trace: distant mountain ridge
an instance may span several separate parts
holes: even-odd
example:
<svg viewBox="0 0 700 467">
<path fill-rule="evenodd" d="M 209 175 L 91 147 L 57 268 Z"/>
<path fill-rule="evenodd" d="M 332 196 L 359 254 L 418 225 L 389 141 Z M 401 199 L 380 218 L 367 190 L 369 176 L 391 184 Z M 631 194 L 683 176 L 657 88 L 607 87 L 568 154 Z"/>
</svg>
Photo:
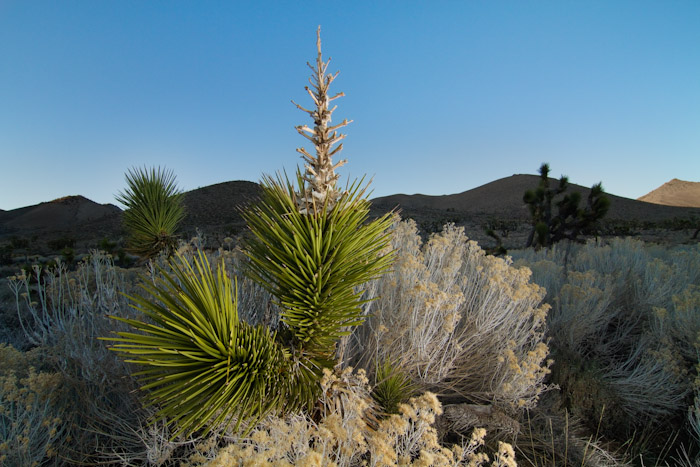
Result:
<svg viewBox="0 0 700 467">
<path fill-rule="evenodd" d="M 48 230 L 56 233 L 86 230 L 109 233 L 118 225 L 122 210 L 113 204 L 99 204 L 79 195 L 63 197 L 55 200 L 12 210 L 0 212 L 0 235 L 5 236 L 21 233 L 25 235 L 41 235 Z"/>
<path fill-rule="evenodd" d="M 448 221 L 465 226 L 470 237 L 480 240 L 484 234 L 484 225 L 494 219 L 526 225 L 530 215 L 523 199 L 524 192 L 537 186 L 540 176 L 521 174 L 515 174 L 458 194 L 438 196 L 399 194 L 372 199 L 372 215 L 381 215 L 396 208 L 404 218 L 413 218 L 425 229 L 439 228 Z M 91 244 L 105 237 L 112 239 L 123 237 L 122 210 L 113 204 L 98 204 L 82 196 L 69 196 L 52 201 L 7 211 L 0 211 L 0 240 L 14 236 L 33 237 L 43 240 L 64 236 Z M 197 228 L 216 239 L 242 232 L 246 227 L 239 211 L 260 196 L 261 188 L 257 183 L 246 181 L 230 181 L 203 187 L 184 193 L 186 215 L 182 227 L 182 237 L 192 235 Z M 624 198 L 607 193 L 612 203 L 607 219 L 646 222 L 658 222 L 681 218 L 700 217 L 700 208 L 669 206 Z M 571 183 L 571 190 L 581 191 L 584 204 L 590 189 Z"/>
<path fill-rule="evenodd" d="M 438 211 L 475 216 L 499 217 L 522 220 L 529 220 L 529 211 L 523 200 L 523 196 L 526 190 L 535 188 L 539 182 L 540 176 L 524 174 L 516 174 L 509 177 L 502 178 L 473 189 L 458 194 L 438 196 L 400 194 L 377 198 L 372 201 L 374 210 L 387 210 L 397 207 L 408 212 L 423 212 Z M 607 219 L 630 220 L 661 221 L 689 215 L 688 208 L 656 205 L 605 193 L 612 202 Z M 581 192 L 583 205 L 591 189 L 571 183 L 569 190 Z M 555 184 L 558 180 L 550 179 L 550 183 Z"/>
<path fill-rule="evenodd" d="M 638 198 L 639 201 L 669 206 L 700 208 L 700 182 L 694 182 L 681 180 L 674 178 L 656 189 Z"/>
</svg>

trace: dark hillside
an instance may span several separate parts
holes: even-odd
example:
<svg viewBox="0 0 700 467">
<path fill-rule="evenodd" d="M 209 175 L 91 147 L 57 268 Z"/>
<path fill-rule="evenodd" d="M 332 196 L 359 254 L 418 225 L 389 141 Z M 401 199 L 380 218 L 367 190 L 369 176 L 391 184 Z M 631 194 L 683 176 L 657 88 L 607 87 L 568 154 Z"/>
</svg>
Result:
<svg viewBox="0 0 700 467">
<path fill-rule="evenodd" d="M 458 194 L 439 196 L 397 194 L 372 200 L 372 215 L 380 215 L 397 207 L 403 218 L 413 218 L 424 232 L 439 230 L 448 221 L 464 226 L 469 237 L 487 245 L 493 241 L 484 234 L 487 225 L 500 233 L 509 249 L 522 246 L 529 229 L 528 223 L 529 213 L 522 198 L 525 191 L 537 185 L 539 177 L 534 175 L 513 175 Z M 41 244 L 56 238 L 72 238 L 80 245 L 94 247 L 104 237 L 114 240 L 122 239 L 121 210 L 113 204 L 99 204 L 81 196 L 69 196 L 49 202 L 7 211 L 0 211 L 0 242 L 13 237 L 33 239 Z M 198 229 L 214 243 L 228 236 L 236 236 L 246 229 L 239 210 L 260 197 L 260 185 L 247 181 L 229 181 L 192 190 L 184 194 L 186 214 L 181 230 L 183 238 L 190 238 Z M 643 230 L 677 228 L 680 220 L 700 219 L 700 208 L 664 206 L 608 194 L 612 203 L 606 222 L 611 226 L 608 233 L 620 235 L 646 235 Z M 590 188 L 572 184 L 570 189 L 580 191 L 585 200 Z M 663 233 L 645 239 L 666 241 Z"/>
<path fill-rule="evenodd" d="M 41 240 L 45 240 L 60 237 L 70 237 L 78 241 L 120 234 L 121 211 L 117 206 L 110 204 L 98 204 L 82 196 L 68 196 L 48 202 L 7 211 L 0 212 L 0 239 L 14 236 L 21 237 L 35 237 Z"/>
<path fill-rule="evenodd" d="M 492 228 L 505 237 L 503 242 L 511 248 L 524 245 L 524 240 L 529 230 L 528 222 L 529 212 L 523 200 L 523 195 L 526 190 L 535 188 L 539 181 L 539 176 L 519 174 L 497 180 L 465 192 L 453 195 L 433 196 L 419 194 L 411 195 L 400 194 L 373 199 L 372 213 L 378 215 L 397 207 L 403 218 L 413 218 L 423 230 L 428 232 L 440 229 L 445 222 L 453 222 L 464 227 L 470 237 L 480 242 L 494 242 L 485 235 L 486 225 Z M 678 219 L 686 220 L 700 217 L 700 208 L 677 207 L 658 205 L 607 194 L 612 203 L 605 221 L 610 232 L 618 229 L 621 235 L 640 234 L 643 228 L 659 227 L 663 228 L 678 224 Z M 584 203 L 591 189 L 570 183 L 570 190 L 580 192 Z M 647 239 L 656 240 L 665 240 L 656 234 Z M 555 184 L 558 180 L 552 179 L 550 183 Z"/>
<path fill-rule="evenodd" d="M 257 183 L 246 181 L 229 181 L 196 189 L 185 193 L 184 198 L 186 213 L 182 228 L 188 235 L 193 234 L 198 227 L 202 232 L 212 235 L 234 235 L 241 232 L 245 226 L 239 210 L 259 198 L 261 189 Z"/>
</svg>

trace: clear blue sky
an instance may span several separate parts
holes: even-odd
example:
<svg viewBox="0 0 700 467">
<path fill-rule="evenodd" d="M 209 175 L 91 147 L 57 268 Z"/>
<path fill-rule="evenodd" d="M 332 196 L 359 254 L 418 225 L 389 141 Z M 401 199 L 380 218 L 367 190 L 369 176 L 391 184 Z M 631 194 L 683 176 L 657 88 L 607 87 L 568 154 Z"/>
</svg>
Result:
<svg viewBox="0 0 700 467">
<path fill-rule="evenodd" d="M 343 177 L 373 176 L 374 196 L 402 193 L 455 194 L 516 173 L 535 173 L 542 162 L 550 162 L 553 175 L 567 174 L 572 182 L 589 186 L 601 180 L 609 193 L 635 198 L 674 178 L 700 182 L 700 1 L 589 0 L 585 1 L 255 1 L 58 1 L 0 0 L 0 208 L 8 210 L 78 193 L 100 203 L 116 203 L 113 196 L 124 188 L 124 171 L 133 166 L 164 166 L 174 171 L 184 191 L 229 180 L 259 180 L 262 173 L 292 172 L 301 161 L 294 149 L 306 142 L 293 128 L 311 121 L 289 101 L 311 105 L 304 89 L 309 73 L 306 62 L 315 59 L 315 29 L 321 24 L 324 54 L 333 58 L 330 69 L 341 71 L 332 90 L 345 92 L 333 121 L 352 119 L 342 156 L 350 162 L 340 171 Z"/>
</svg>

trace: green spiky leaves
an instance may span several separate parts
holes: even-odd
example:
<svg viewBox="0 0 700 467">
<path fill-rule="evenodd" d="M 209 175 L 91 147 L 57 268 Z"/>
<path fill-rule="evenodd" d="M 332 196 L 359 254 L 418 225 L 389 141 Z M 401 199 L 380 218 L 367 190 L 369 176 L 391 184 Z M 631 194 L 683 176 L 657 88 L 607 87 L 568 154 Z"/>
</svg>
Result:
<svg viewBox="0 0 700 467">
<path fill-rule="evenodd" d="M 143 389 L 151 402 L 159 407 L 157 417 L 166 417 L 178 424 L 177 433 L 191 433 L 204 427 L 208 430 L 217 425 L 234 422 L 254 421 L 284 403 L 285 377 L 288 357 L 275 341 L 275 336 L 264 327 L 253 327 L 238 319 L 236 290 L 222 263 L 214 276 L 204 253 L 194 259 L 194 267 L 185 259 L 179 256 L 170 262 L 171 273 L 160 268 L 161 279 L 142 285 L 146 297 L 130 297 L 134 307 L 142 312 L 148 319 L 143 321 L 113 317 L 132 326 L 137 332 L 120 332 L 113 349 L 126 355 L 131 362 L 143 365 L 145 369 L 137 373 L 143 383 Z"/>
<path fill-rule="evenodd" d="M 417 392 L 417 387 L 411 380 L 409 375 L 397 364 L 386 359 L 381 365 L 378 362 L 375 371 L 375 385 L 371 394 L 373 398 L 382 409 L 385 414 L 398 413 L 398 404 L 405 403 Z"/>
<path fill-rule="evenodd" d="M 124 193 L 119 193 L 116 199 L 126 207 L 123 216 L 123 223 L 129 235 L 128 241 L 131 251 L 139 255 L 151 258 L 163 251 L 170 253 L 174 250 L 177 240 L 175 234 L 178 226 L 184 217 L 184 210 L 182 202 L 182 194 L 177 187 L 174 172 L 159 168 L 147 170 L 146 168 L 130 169 L 125 176 L 128 186 Z"/>
<path fill-rule="evenodd" d="M 352 185 L 330 209 L 327 203 L 301 213 L 296 197 L 297 188 L 287 179 L 266 177 L 263 181 L 263 196 L 261 202 L 243 214 L 253 234 L 246 247 L 246 254 L 251 260 L 250 275 L 274 295 L 282 309 L 282 320 L 294 336 L 295 343 L 320 356 L 331 356 L 336 340 L 349 333 L 343 328 L 363 323 L 361 310 L 362 298 L 356 287 L 378 276 L 389 268 L 393 257 L 389 250 L 388 228 L 392 221 L 390 214 L 367 224 L 369 205 L 359 181 Z M 304 182 L 299 171 L 297 177 L 298 186 L 303 187 Z"/>
</svg>

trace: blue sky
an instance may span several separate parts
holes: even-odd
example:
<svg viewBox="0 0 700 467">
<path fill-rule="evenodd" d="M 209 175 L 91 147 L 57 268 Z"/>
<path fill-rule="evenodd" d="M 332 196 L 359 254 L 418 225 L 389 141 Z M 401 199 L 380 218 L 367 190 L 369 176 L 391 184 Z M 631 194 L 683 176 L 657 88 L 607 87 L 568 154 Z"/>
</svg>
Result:
<svg viewBox="0 0 700 467">
<path fill-rule="evenodd" d="M 289 101 L 311 105 L 304 89 L 310 72 L 305 63 L 314 60 L 316 27 L 321 24 L 324 56 L 332 56 L 330 69 L 341 71 L 332 90 L 345 92 L 333 120 L 352 119 L 342 156 L 348 160 L 341 179 L 372 176 L 375 197 L 396 193 L 455 194 L 516 173 L 535 173 L 542 162 L 550 162 L 553 175 L 567 174 L 572 182 L 589 186 L 601 180 L 607 192 L 635 199 L 673 178 L 700 182 L 700 1 L 591 0 L 585 1 L 260 1 L 58 1 L 0 0 L 0 209 L 8 210 L 78 193 L 100 203 L 115 203 L 114 196 L 124 188 L 124 173 L 133 166 L 164 166 L 173 170 L 183 191 L 230 180 L 251 180 L 284 169 L 291 173 L 302 162 L 294 149 L 306 142 L 293 128 L 311 121 Z"/>
</svg>

